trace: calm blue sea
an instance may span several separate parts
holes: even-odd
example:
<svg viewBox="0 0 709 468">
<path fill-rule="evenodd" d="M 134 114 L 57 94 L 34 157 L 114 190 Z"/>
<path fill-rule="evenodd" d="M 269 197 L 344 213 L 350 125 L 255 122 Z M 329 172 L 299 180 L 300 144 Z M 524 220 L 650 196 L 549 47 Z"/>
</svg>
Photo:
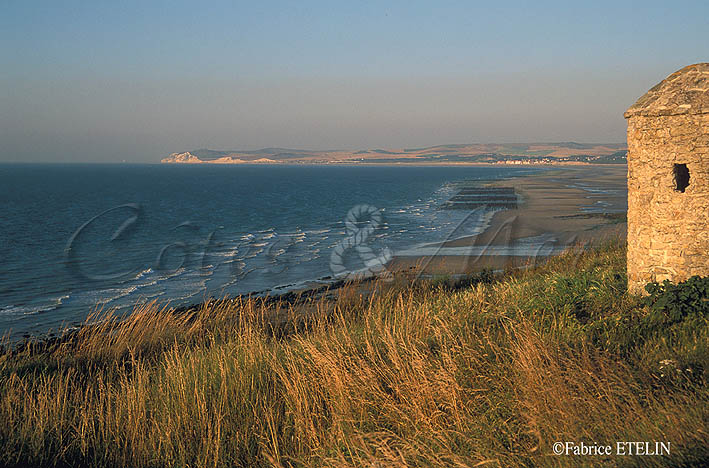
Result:
<svg viewBox="0 0 709 468">
<path fill-rule="evenodd" d="M 0 164 L 0 333 L 18 337 L 45 332 L 80 322 L 97 307 L 127 310 L 138 302 L 154 300 L 175 305 L 194 303 L 209 297 L 260 291 L 282 291 L 367 268 L 372 257 L 381 258 L 448 238 L 474 234 L 480 230 L 480 217 L 463 211 L 438 209 L 455 191 L 455 183 L 463 180 L 483 181 L 525 175 L 537 170 L 529 168 L 431 167 L 234 166 L 126 165 L 56 165 Z"/>
</svg>

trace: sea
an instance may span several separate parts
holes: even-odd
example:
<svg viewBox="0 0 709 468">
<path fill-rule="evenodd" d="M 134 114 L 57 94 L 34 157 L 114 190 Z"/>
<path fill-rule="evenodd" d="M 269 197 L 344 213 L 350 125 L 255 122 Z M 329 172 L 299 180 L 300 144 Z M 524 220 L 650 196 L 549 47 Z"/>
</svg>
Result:
<svg viewBox="0 0 709 468">
<path fill-rule="evenodd" d="M 153 301 L 171 307 L 198 303 L 207 299 L 244 294 L 273 294 L 367 274 L 384 274 L 386 262 L 399 252 L 423 251 L 443 241 L 476 234 L 485 229 L 489 210 L 450 210 L 440 209 L 462 183 L 474 184 L 528 175 L 542 169 L 526 167 L 277 166 L 81 164 L 1 164 L 0 169 L 0 334 L 10 340 L 74 328 L 96 310 L 129 312 L 138 304 Z"/>
</svg>

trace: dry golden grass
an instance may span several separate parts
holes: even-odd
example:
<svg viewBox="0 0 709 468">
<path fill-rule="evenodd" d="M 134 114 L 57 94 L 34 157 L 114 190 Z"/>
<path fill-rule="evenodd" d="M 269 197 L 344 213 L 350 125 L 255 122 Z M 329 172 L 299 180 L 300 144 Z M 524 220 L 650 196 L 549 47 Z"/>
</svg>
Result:
<svg viewBox="0 0 709 468">
<path fill-rule="evenodd" d="M 511 273 L 496 281 L 446 287 L 422 283 L 378 288 L 378 293 L 364 296 L 356 285 L 339 291 L 339 298 L 290 307 L 256 300 L 218 301 L 181 315 L 148 303 L 126 318 L 102 317 L 65 341 L 43 350 L 29 346 L 24 351 L 0 355 L 0 462 L 6 466 L 272 466 L 391 467 L 438 466 L 698 466 L 709 461 L 709 393 L 706 386 L 707 327 L 641 336 L 629 332 L 646 310 L 624 294 L 623 248 L 610 246 L 588 254 L 563 256 L 534 271 Z M 671 441 L 670 457 L 619 458 L 554 456 L 550 446 L 557 441 L 613 442 L 624 441 Z M 666 380 L 657 373 L 657 362 L 665 357 L 693 366 L 693 379 Z"/>
</svg>

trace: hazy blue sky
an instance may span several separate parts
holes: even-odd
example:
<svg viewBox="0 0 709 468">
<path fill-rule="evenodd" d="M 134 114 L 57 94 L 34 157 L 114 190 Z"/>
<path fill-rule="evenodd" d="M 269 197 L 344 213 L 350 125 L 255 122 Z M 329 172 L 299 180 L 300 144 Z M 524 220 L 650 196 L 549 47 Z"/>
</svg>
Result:
<svg viewBox="0 0 709 468">
<path fill-rule="evenodd" d="M 207 147 L 217 149 L 252 149 L 271 146 L 321 149 L 425 146 L 445 143 L 554 141 L 621 142 L 626 138 L 623 111 L 650 87 L 684 65 L 709 60 L 709 2 L 555 2 L 383 1 L 203 2 L 1 1 L 0 6 L 0 161 L 156 161 L 170 152 Z"/>
</svg>

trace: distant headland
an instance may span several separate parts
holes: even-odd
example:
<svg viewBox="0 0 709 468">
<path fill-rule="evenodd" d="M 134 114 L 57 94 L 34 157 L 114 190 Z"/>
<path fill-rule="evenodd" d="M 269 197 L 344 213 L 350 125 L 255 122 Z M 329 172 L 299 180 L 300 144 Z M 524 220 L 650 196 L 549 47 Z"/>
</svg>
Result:
<svg viewBox="0 0 709 468">
<path fill-rule="evenodd" d="M 626 144 L 585 144 L 570 142 L 558 143 L 469 144 L 456 144 L 406 149 L 377 149 L 353 151 L 341 150 L 329 150 L 323 151 L 276 148 L 267 148 L 249 151 L 221 151 L 201 149 L 172 154 L 161 160 L 162 163 L 193 164 L 383 164 L 504 164 L 508 165 L 545 164 L 626 164 Z"/>
</svg>

